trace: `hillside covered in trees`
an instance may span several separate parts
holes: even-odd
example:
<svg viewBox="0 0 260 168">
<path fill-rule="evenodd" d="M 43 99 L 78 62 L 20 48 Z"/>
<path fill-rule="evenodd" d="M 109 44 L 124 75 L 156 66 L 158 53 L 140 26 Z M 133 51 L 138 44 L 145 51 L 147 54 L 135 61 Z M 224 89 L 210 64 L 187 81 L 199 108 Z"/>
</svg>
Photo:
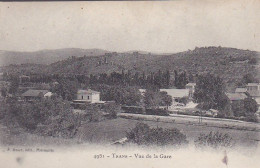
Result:
<svg viewBox="0 0 260 168">
<path fill-rule="evenodd" d="M 125 71 L 126 73 L 139 74 L 139 75 L 159 72 L 159 70 L 163 72 L 169 71 L 170 75 L 174 75 L 174 70 L 180 71 L 185 71 L 187 75 L 194 76 L 205 73 L 210 73 L 222 77 L 228 88 L 232 88 L 247 74 L 252 74 L 257 79 L 259 79 L 259 63 L 260 53 L 255 51 L 243 50 L 233 48 L 215 47 L 204 47 L 174 54 L 161 55 L 157 55 L 149 53 L 138 52 L 116 53 L 116 52 L 104 54 L 100 56 L 83 56 L 79 57 L 75 56 L 47 65 L 23 64 L 19 66 L 15 65 L 6 66 L 2 68 L 4 72 L 10 72 L 22 74 L 56 74 L 79 75 L 95 75 L 105 73 L 110 74 L 114 72 L 120 72 Z"/>
</svg>

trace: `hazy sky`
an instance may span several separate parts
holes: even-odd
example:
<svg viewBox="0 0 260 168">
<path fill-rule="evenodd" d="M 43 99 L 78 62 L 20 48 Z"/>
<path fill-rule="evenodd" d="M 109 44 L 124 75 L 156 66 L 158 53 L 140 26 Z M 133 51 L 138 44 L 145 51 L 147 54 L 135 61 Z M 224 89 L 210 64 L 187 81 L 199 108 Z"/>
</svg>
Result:
<svg viewBox="0 0 260 168">
<path fill-rule="evenodd" d="M 32 51 L 44 49 L 71 48 L 97 48 L 115 51 L 142 50 L 156 52 L 176 52 L 203 46 L 216 46 L 233 47 L 243 49 L 248 49 L 260 51 L 260 0 L 240 0 L 211 1 L 200 0 L 202 1 L 140 2 L 52 2 L 0 3 L 0 50 Z"/>
</svg>

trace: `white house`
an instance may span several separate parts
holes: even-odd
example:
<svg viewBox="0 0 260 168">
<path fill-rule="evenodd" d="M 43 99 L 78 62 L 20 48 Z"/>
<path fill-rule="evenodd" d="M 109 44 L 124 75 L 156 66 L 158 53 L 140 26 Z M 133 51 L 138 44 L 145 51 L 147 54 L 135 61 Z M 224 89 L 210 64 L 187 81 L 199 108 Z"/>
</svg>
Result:
<svg viewBox="0 0 260 168">
<path fill-rule="evenodd" d="M 80 102 L 96 103 L 100 102 L 100 92 L 95 91 L 90 89 L 86 90 L 78 90 L 77 95 L 77 100 L 75 100 L 73 101 Z"/>
<path fill-rule="evenodd" d="M 247 92 L 249 93 L 251 97 L 255 99 L 260 98 L 260 83 L 248 83 L 246 87 L 247 88 Z"/>
</svg>

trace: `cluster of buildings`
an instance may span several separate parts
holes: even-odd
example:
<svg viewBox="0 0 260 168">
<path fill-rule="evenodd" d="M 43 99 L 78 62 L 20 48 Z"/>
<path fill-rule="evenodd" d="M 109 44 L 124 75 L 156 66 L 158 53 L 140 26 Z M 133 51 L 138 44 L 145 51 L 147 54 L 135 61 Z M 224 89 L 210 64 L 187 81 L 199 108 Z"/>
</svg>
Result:
<svg viewBox="0 0 260 168">
<path fill-rule="evenodd" d="M 258 109 L 259 113 L 260 111 L 260 83 L 249 83 L 243 88 L 236 88 L 235 92 L 230 93 L 226 93 L 227 96 L 231 103 L 242 101 L 247 98 L 250 97 L 252 97 L 257 103 L 259 108 Z M 160 89 L 160 92 L 167 92 L 167 94 L 171 96 L 173 100 L 173 104 L 172 107 L 169 108 L 169 110 L 176 108 L 176 106 L 180 105 L 180 100 L 184 98 L 186 98 L 191 102 L 192 102 L 195 90 L 196 84 L 197 83 L 188 83 L 185 88 L 186 89 Z M 139 89 L 139 90 L 143 96 L 145 92 L 145 89 Z M 180 106 L 184 106 L 185 109 L 185 105 L 183 104 Z M 195 105 L 195 103 L 192 104 Z"/>
<path fill-rule="evenodd" d="M 235 92 L 233 93 L 227 93 L 227 95 L 230 101 L 234 103 L 235 102 L 243 101 L 244 99 L 248 97 L 252 97 L 257 103 L 259 108 L 258 107 L 258 112 L 260 112 L 260 83 L 249 83 L 245 86 L 247 87 L 241 88 L 236 88 Z"/>
<path fill-rule="evenodd" d="M 84 104 L 88 103 L 92 104 L 97 103 L 104 103 L 104 101 L 100 101 L 100 92 L 95 91 L 90 89 L 86 90 L 78 90 L 77 93 L 77 98 L 74 100 L 73 101 L 74 104 Z M 33 89 L 29 89 L 20 96 L 25 100 L 28 101 L 40 100 L 41 98 L 45 98 L 50 97 L 54 94 L 53 93 L 47 90 L 41 90 Z"/>
<path fill-rule="evenodd" d="M 169 106 L 169 110 L 176 108 L 174 107 L 180 105 L 184 106 L 184 104 L 180 104 L 181 100 L 181 99 L 186 98 L 186 99 L 191 101 L 192 99 L 193 101 L 193 97 L 195 90 L 196 83 L 188 83 L 185 88 L 186 89 L 160 89 L 160 92 L 165 92 L 172 97 L 172 100 L 173 104 L 170 108 Z M 146 90 L 144 89 L 139 89 L 140 92 L 143 97 Z"/>
<path fill-rule="evenodd" d="M 36 88 L 32 86 L 28 86 L 30 82 L 30 76 L 25 75 L 21 75 L 20 77 L 19 75 L 19 89 L 21 93 L 22 93 L 20 97 L 24 100 L 30 102 L 37 100 L 39 100 L 42 98 L 46 98 L 50 97 L 54 94 L 48 90 L 51 89 L 50 88 L 49 84 L 45 84 L 48 85 L 42 88 L 49 88 L 49 89 L 36 89 Z M 104 103 L 104 101 L 100 101 L 100 92 L 95 91 L 90 89 L 86 90 L 83 90 L 81 89 L 77 91 L 77 95 L 76 98 L 73 102 L 74 104 L 99 103 Z M 5 82 L 2 77 L 4 73 L 0 73 L 0 82 L 1 87 L 8 87 L 10 84 L 10 82 Z M 58 84 L 57 82 L 53 82 L 52 84 L 53 86 Z M 111 53 L 114 54 L 116 53 Z"/>
</svg>

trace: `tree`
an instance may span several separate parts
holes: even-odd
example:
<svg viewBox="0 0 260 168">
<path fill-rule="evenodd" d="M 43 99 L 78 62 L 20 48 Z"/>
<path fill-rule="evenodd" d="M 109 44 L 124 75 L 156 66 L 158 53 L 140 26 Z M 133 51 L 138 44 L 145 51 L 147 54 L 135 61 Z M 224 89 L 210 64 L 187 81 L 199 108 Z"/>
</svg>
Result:
<svg viewBox="0 0 260 168">
<path fill-rule="evenodd" d="M 188 81 L 191 82 L 195 82 L 195 80 L 193 74 L 190 73 L 188 77 Z"/>
<path fill-rule="evenodd" d="M 161 105 L 164 106 L 165 106 L 166 104 L 167 108 L 172 105 L 173 99 L 172 101 L 172 96 L 168 95 L 167 92 L 160 92 L 160 96 L 162 100 L 161 101 Z"/>
<path fill-rule="evenodd" d="M 139 91 L 136 87 L 126 86 L 112 86 L 101 84 L 102 85 L 97 85 L 90 87 L 94 90 L 96 90 L 100 92 L 101 94 L 100 93 L 101 100 L 108 101 L 114 101 L 118 104 L 127 105 L 139 105 L 141 98 L 142 97 L 140 92 Z"/>
<path fill-rule="evenodd" d="M 249 97 L 245 99 L 240 101 L 232 102 L 231 107 L 233 112 L 236 117 L 245 117 L 244 119 L 247 121 L 257 122 L 257 118 L 255 114 L 257 112 L 258 108 L 257 102 L 253 99 L 250 97 Z"/>
<path fill-rule="evenodd" d="M 17 120 L 17 116 L 20 110 L 20 109 L 17 98 L 13 97 L 9 97 L 5 100 L 7 101 L 0 101 L 1 104 L 0 105 L 1 106 L 0 109 L 1 110 L 0 113 L 1 119 L 4 119 L 1 122 L 11 130 L 12 128 L 19 127 L 18 121 Z"/>
<path fill-rule="evenodd" d="M 45 126 L 43 127 L 38 129 L 38 127 L 37 126 L 37 130 L 43 131 L 46 135 L 57 137 L 71 138 L 75 137 L 81 124 L 81 119 L 80 119 L 78 114 L 74 114 L 72 110 L 68 101 L 65 101 L 60 98 L 53 96 L 55 97 L 47 98 L 49 99 L 44 99 L 36 105 L 41 107 L 40 111 L 40 116 L 35 117 L 38 118 L 42 118 L 40 122 Z"/>
<path fill-rule="evenodd" d="M 251 83 L 257 82 L 257 81 L 253 75 L 251 74 L 245 74 L 242 79 L 242 83 L 246 84 Z"/>
<path fill-rule="evenodd" d="M 222 79 L 220 77 L 216 77 L 210 74 L 208 74 L 199 76 L 197 81 L 195 90 L 194 94 L 194 98 L 196 102 L 200 104 L 200 107 L 207 110 L 212 108 L 215 109 L 222 111 L 225 109 L 229 109 L 225 106 L 229 106 L 229 100 L 225 93 L 225 86 Z"/>
<path fill-rule="evenodd" d="M 120 111 L 120 106 L 113 102 L 111 103 L 109 103 L 105 105 L 105 109 L 104 107 L 106 113 L 108 113 L 110 118 L 117 118 L 117 115 Z"/>
<path fill-rule="evenodd" d="M 7 95 L 7 88 L 6 87 L 2 87 L 1 90 L 1 95 L 2 97 L 6 97 Z"/>
<path fill-rule="evenodd" d="M 3 80 L 6 81 L 8 80 L 8 76 L 7 72 L 4 72 L 3 75 Z"/>
<path fill-rule="evenodd" d="M 148 89 L 147 89 L 144 95 L 144 102 L 146 107 L 151 108 L 158 108 L 161 103 L 161 96 L 159 91 L 155 91 Z"/>
<path fill-rule="evenodd" d="M 145 105 L 147 108 L 151 108 L 155 109 L 159 107 L 160 106 L 167 106 L 167 108 L 172 105 L 172 98 L 171 96 L 166 93 L 168 92 L 160 92 L 159 90 L 147 89 L 144 95 L 144 101 Z"/>
<path fill-rule="evenodd" d="M 254 114 L 256 111 L 257 113 L 258 107 L 257 103 L 253 98 L 249 97 L 245 99 L 244 100 L 244 105 L 246 112 L 246 113 L 251 114 L 249 113 Z"/>
<path fill-rule="evenodd" d="M 35 133 L 42 135 L 46 135 L 55 137 L 56 136 L 67 138 L 72 138 L 75 136 L 80 125 L 80 120 L 77 115 L 73 113 L 72 109 L 70 107 L 70 103 L 59 98 L 55 97 L 49 98 L 40 100 L 42 101 L 37 101 L 33 103 L 24 102 L 20 102 L 13 98 L 8 98 L 4 104 L 4 109 L 1 108 L 1 115 L 4 111 L 3 123 L 10 128 L 13 128 L 14 126 L 25 129 L 25 130 L 30 132 Z"/>
<path fill-rule="evenodd" d="M 79 84 L 76 78 L 74 78 L 71 80 L 65 79 L 63 78 L 58 80 L 58 85 L 55 86 L 52 91 L 53 92 L 60 96 L 65 100 L 67 100 L 71 101 L 75 99 L 76 98 L 76 94 L 79 87 Z"/>
<path fill-rule="evenodd" d="M 170 73 L 168 69 L 165 74 L 165 83 L 164 85 L 167 89 L 170 85 Z"/>
<path fill-rule="evenodd" d="M 231 108 L 233 112 L 235 117 L 245 116 L 245 112 L 244 101 L 236 101 L 231 103 Z"/>
<path fill-rule="evenodd" d="M 237 83 L 237 86 L 241 87 L 245 87 L 248 83 L 255 83 L 256 81 L 256 83 L 260 81 L 256 79 L 253 75 L 248 73 L 249 74 L 245 74 L 239 83 Z"/>
<path fill-rule="evenodd" d="M 10 83 L 9 92 L 11 94 L 16 94 L 18 90 L 19 86 L 19 78 L 16 76 L 12 78 Z"/>
<path fill-rule="evenodd" d="M 186 105 L 188 102 L 188 97 L 182 97 L 179 101 L 179 103 L 182 103 Z"/>
<path fill-rule="evenodd" d="M 174 70 L 174 86 L 177 86 L 178 84 L 178 74 L 177 70 Z"/>
<path fill-rule="evenodd" d="M 169 145 L 178 146 L 187 144 L 188 142 L 186 138 L 186 135 L 182 134 L 179 130 L 175 128 L 171 129 L 164 129 L 159 127 L 155 128 L 150 128 L 147 124 L 141 123 L 137 123 L 135 127 L 128 132 L 126 136 L 129 142 L 138 144 L 139 145 L 153 145 L 164 146 Z"/>
<path fill-rule="evenodd" d="M 185 88 L 186 84 L 188 83 L 188 79 L 186 73 L 187 72 L 183 72 L 179 74 L 178 74 L 176 70 L 174 71 L 175 75 L 175 83 L 174 81 L 175 87 L 179 88 L 177 89 L 181 89 Z"/>
<path fill-rule="evenodd" d="M 101 112 L 99 107 L 98 106 L 93 104 L 94 105 L 88 105 L 86 109 L 86 112 L 89 117 L 89 121 L 92 122 L 97 122 L 101 120 L 102 120 L 102 116 L 103 116 Z"/>
<path fill-rule="evenodd" d="M 255 113 L 256 113 L 258 109 L 258 105 L 256 101 L 250 97 L 249 97 L 245 99 L 244 100 L 245 116 L 247 121 L 256 122 L 258 121 L 256 115 L 255 117 Z"/>
</svg>

